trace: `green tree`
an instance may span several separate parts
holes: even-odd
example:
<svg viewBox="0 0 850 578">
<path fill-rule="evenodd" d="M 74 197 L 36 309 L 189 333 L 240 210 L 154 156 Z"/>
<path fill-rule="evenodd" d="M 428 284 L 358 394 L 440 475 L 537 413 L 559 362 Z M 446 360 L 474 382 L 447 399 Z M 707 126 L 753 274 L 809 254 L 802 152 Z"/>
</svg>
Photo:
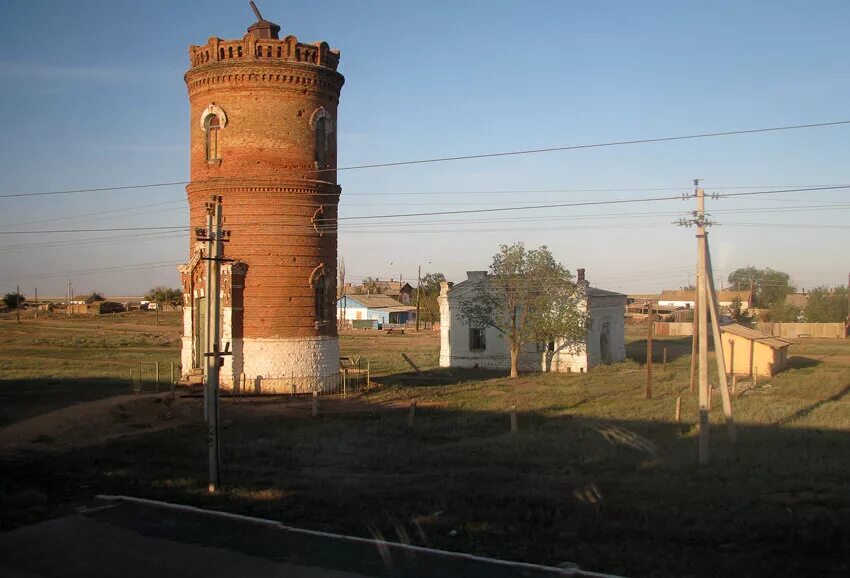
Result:
<svg viewBox="0 0 850 578">
<path fill-rule="evenodd" d="M 8 293 L 3 296 L 3 301 L 7 308 L 11 310 L 17 308 L 26 300 L 24 296 L 17 292 L 12 293 Z"/>
<path fill-rule="evenodd" d="M 439 308 L 438 303 L 438 299 L 440 291 L 440 284 L 446 281 L 445 275 L 441 273 L 428 273 L 422 277 L 417 290 L 419 292 L 418 299 L 420 310 L 420 317 L 425 317 L 431 324 L 438 316 Z"/>
<path fill-rule="evenodd" d="M 156 303 L 156 323 L 159 324 L 159 313 L 164 304 L 177 305 L 182 302 L 182 291 L 179 289 L 173 289 L 163 285 L 154 287 L 145 294 L 145 299 Z"/>
<path fill-rule="evenodd" d="M 747 325 L 753 320 L 753 316 L 748 311 L 743 309 L 743 304 L 740 298 L 736 296 L 733 300 L 729 309 L 730 315 L 735 322 L 740 324 Z"/>
<path fill-rule="evenodd" d="M 380 294 L 385 291 L 386 287 L 382 285 L 379 285 L 379 281 L 371 277 L 366 277 L 363 281 L 360 290 L 361 293 L 368 294 Z"/>
<path fill-rule="evenodd" d="M 161 285 L 148 291 L 145 295 L 145 300 L 154 302 L 159 306 L 166 304 L 173 305 L 179 305 L 182 300 L 182 291 L 179 289 L 174 289 Z"/>
<path fill-rule="evenodd" d="M 837 287 L 833 289 L 823 286 L 819 286 L 810 291 L 803 313 L 807 322 L 818 323 L 841 322 L 846 321 L 848 314 L 848 296 L 846 287 Z"/>
<path fill-rule="evenodd" d="M 801 313 L 801 309 L 783 301 L 773 303 L 768 309 L 765 316 L 767 321 L 778 322 L 795 322 L 799 320 Z"/>
<path fill-rule="evenodd" d="M 519 355 L 524 345 L 533 342 L 563 341 L 569 344 L 582 342 L 587 332 L 587 317 L 584 306 L 584 291 L 573 280 L 572 274 L 556 260 L 546 246 L 527 251 L 522 243 L 501 246 L 490 267 L 490 275 L 473 282 L 470 293 L 461 303 L 461 313 L 471 327 L 486 329 L 491 326 L 502 333 L 508 341 L 511 361 L 511 377 L 516 379 Z"/>
<path fill-rule="evenodd" d="M 786 273 L 768 268 L 760 269 L 752 266 L 736 269 L 728 275 L 728 282 L 731 288 L 737 290 L 748 290 L 752 288 L 755 295 L 755 300 L 758 306 L 764 308 L 770 308 L 773 304 L 783 302 L 786 295 L 792 293 L 797 289 L 791 282 L 790 276 Z"/>
</svg>

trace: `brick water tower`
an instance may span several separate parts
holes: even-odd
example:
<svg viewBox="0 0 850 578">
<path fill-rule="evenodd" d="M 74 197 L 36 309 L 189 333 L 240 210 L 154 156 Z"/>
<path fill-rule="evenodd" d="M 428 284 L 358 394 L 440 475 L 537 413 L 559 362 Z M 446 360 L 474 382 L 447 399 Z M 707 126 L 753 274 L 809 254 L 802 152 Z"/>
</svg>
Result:
<svg viewBox="0 0 850 578">
<path fill-rule="evenodd" d="M 335 222 L 341 189 L 336 183 L 336 141 L 337 109 L 344 78 L 337 70 L 340 53 L 323 42 L 304 44 L 291 35 L 279 39 L 280 26 L 264 19 L 252 4 L 257 20 L 240 40 L 223 40 L 212 36 L 205 45 L 189 47 L 190 68 L 185 75 L 191 110 L 191 183 L 187 186 L 191 230 L 206 226 L 206 205 L 214 195 L 222 197 L 223 228 L 230 231 L 230 241 L 225 246 L 221 278 L 222 346 L 229 342 L 232 356 L 226 357 L 221 373 L 221 387 L 228 388 L 244 379 L 248 392 L 300 392 L 330 387 L 338 375 L 339 349 L 335 315 L 337 235 L 327 227 Z M 204 366 L 206 310 L 204 244 L 190 237 L 190 261 L 180 268 L 184 299 L 182 362 L 184 378 L 198 378 Z"/>
</svg>

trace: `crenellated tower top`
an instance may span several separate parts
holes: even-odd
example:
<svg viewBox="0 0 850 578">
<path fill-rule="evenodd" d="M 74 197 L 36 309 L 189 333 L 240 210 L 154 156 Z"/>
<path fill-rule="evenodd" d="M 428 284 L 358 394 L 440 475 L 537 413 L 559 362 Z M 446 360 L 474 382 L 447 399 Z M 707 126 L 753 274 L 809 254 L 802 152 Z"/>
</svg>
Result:
<svg viewBox="0 0 850 578">
<path fill-rule="evenodd" d="M 253 1 L 251 6 L 258 20 L 248 28 L 247 34 L 240 40 L 225 40 L 215 37 L 210 37 L 206 45 L 197 46 L 192 44 L 189 48 L 190 69 L 222 62 L 231 64 L 237 62 L 288 62 L 310 64 L 336 71 L 339 63 L 340 53 L 338 49 L 331 49 L 326 42 L 317 42 L 312 44 L 302 43 L 294 36 L 289 35 L 279 40 L 280 26 L 263 18 Z"/>
</svg>

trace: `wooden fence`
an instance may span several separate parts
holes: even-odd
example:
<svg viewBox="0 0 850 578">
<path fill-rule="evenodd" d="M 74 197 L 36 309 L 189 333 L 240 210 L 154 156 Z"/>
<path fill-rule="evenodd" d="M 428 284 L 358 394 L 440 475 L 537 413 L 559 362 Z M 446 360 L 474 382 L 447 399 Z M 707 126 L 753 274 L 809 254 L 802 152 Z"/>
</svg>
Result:
<svg viewBox="0 0 850 578">
<path fill-rule="evenodd" d="M 774 336 L 784 338 L 846 338 L 846 329 L 844 323 L 790 323 L 756 322 L 756 329 Z"/>
<path fill-rule="evenodd" d="M 653 329 L 654 334 L 661 336 L 691 336 L 693 333 L 693 322 L 654 322 Z"/>
</svg>

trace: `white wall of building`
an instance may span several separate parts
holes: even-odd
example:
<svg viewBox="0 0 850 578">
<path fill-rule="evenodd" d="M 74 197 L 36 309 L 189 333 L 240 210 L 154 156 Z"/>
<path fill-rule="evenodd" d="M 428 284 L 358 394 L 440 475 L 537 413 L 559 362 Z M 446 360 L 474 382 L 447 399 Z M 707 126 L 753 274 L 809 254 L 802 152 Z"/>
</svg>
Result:
<svg viewBox="0 0 850 578">
<path fill-rule="evenodd" d="M 556 343 L 554 352 L 546 351 L 546 344 L 529 343 L 522 349 L 518 365 L 521 371 L 583 372 L 606 361 L 611 364 L 625 359 L 624 297 L 611 297 L 591 298 L 589 312 L 591 323 L 585 342 L 576 344 Z M 441 343 L 439 363 L 441 367 L 456 367 L 510 370 L 510 341 L 496 328 L 490 327 L 485 329 L 485 350 L 470 350 L 470 327 L 461 313 L 460 301 L 466 296 L 471 296 L 471 291 L 462 289 L 456 293 L 452 289 L 442 291 L 439 298 Z M 608 349 L 607 359 L 603 360 L 603 332 L 605 332 Z"/>
<path fill-rule="evenodd" d="M 337 311 L 337 318 L 340 319 L 350 320 L 365 319 L 369 319 L 367 308 L 363 307 L 351 306 L 351 302 L 346 308 L 339 307 Z"/>
</svg>

